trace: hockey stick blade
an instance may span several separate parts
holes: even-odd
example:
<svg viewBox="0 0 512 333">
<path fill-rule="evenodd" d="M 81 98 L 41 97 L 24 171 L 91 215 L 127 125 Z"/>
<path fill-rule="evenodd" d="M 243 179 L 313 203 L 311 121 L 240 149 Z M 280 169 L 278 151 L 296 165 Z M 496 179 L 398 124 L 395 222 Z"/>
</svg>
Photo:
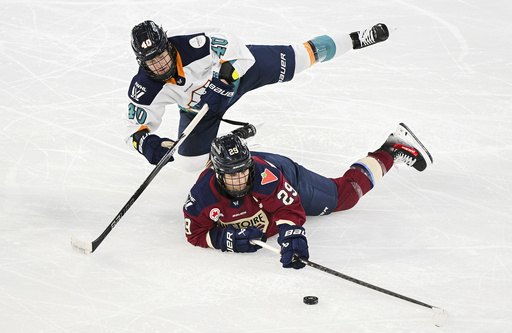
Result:
<svg viewBox="0 0 512 333">
<path fill-rule="evenodd" d="M 92 254 L 96 249 L 113 229 L 138 198 L 152 181 L 169 160 L 182 143 L 188 136 L 208 111 L 209 109 L 206 103 L 191 121 L 179 136 L 172 147 L 169 150 L 162 158 L 145 180 L 126 203 L 109 225 L 97 239 L 89 243 L 84 242 L 74 237 L 71 238 L 71 245 L 74 251 L 84 254 Z"/>
<path fill-rule="evenodd" d="M 432 322 L 433 322 L 435 326 L 439 327 L 443 327 L 445 324 L 448 318 L 448 313 L 443 309 L 435 307 L 432 307 L 434 314 L 432 318 Z"/>
<path fill-rule="evenodd" d="M 71 239 L 71 246 L 74 251 L 78 253 L 85 254 L 90 254 L 93 252 L 92 249 L 92 243 L 90 242 L 84 242 L 80 240 L 74 236 L 72 236 Z"/>
</svg>

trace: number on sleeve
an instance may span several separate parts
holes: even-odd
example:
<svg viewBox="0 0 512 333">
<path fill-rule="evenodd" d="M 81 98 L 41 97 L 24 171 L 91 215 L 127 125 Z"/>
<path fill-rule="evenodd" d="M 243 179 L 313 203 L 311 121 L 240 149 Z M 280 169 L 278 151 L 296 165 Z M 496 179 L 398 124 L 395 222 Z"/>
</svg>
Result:
<svg viewBox="0 0 512 333">
<path fill-rule="evenodd" d="M 129 103 L 128 110 L 128 118 L 131 119 L 136 119 L 139 124 L 144 124 L 147 118 L 147 113 L 144 109 L 140 107 L 136 107 L 133 103 Z"/>
<path fill-rule="evenodd" d="M 295 196 L 296 198 L 298 194 L 294 188 L 287 182 L 285 182 L 284 185 L 285 189 L 281 189 L 277 194 L 277 198 L 282 201 L 284 205 L 292 205 L 295 200 Z"/>
<path fill-rule="evenodd" d="M 226 47 L 228 43 L 229 42 L 225 39 L 215 37 L 211 37 L 211 50 L 215 53 L 216 53 L 219 58 L 220 58 L 224 55 L 226 51 Z"/>
<path fill-rule="evenodd" d="M 189 218 L 185 218 L 185 231 L 186 235 L 191 235 L 191 219 Z"/>
</svg>

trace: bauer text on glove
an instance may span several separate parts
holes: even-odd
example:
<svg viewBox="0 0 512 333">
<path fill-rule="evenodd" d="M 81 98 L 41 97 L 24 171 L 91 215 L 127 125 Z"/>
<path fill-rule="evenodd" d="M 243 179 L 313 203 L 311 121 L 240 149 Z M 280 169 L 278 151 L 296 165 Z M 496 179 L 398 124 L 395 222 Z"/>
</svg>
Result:
<svg viewBox="0 0 512 333">
<path fill-rule="evenodd" d="M 209 115 L 217 114 L 226 110 L 228 105 L 229 101 L 234 94 L 234 84 L 227 84 L 223 82 L 219 79 L 214 77 L 208 85 L 205 93 L 201 97 L 200 108 L 205 104 L 208 104 L 209 110 Z"/>
<path fill-rule="evenodd" d="M 279 233 L 278 242 L 281 246 L 281 258 L 280 262 L 282 263 L 284 268 L 290 268 L 299 269 L 305 267 L 305 264 L 295 259 L 295 256 L 306 259 L 309 258 L 309 254 L 307 240 L 305 230 L 303 227 L 296 225 L 279 225 Z"/>
<path fill-rule="evenodd" d="M 256 227 L 250 226 L 251 227 L 240 229 L 236 229 L 232 227 L 229 227 L 223 230 L 221 238 L 220 249 L 224 252 L 254 252 L 261 248 L 260 246 L 252 244 L 250 241 L 256 239 L 266 241 L 266 236 L 264 232 Z"/>
</svg>

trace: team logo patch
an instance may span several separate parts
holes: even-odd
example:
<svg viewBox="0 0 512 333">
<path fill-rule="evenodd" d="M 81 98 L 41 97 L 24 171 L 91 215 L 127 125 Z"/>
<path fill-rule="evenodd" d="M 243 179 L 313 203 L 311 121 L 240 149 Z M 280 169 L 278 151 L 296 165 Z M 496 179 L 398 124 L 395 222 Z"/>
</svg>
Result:
<svg viewBox="0 0 512 333">
<path fill-rule="evenodd" d="M 264 172 L 261 175 L 262 179 L 261 181 L 261 185 L 265 185 L 273 182 L 278 180 L 278 179 L 271 171 L 266 168 L 265 168 Z"/>
<path fill-rule="evenodd" d="M 198 49 L 204 46 L 206 42 L 206 37 L 203 35 L 199 35 L 189 40 L 189 44 L 193 47 Z"/>
<path fill-rule="evenodd" d="M 216 222 L 219 220 L 222 215 L 219 208 L 214 208 L 210 211 L 209 215 L 210 219 Z"/>
<path fill-rule="evenodd" d="M 146 87 L 143 86 L 137 82 L 136 81 L 134 85 L 132 88 L 131 95 L 130 95 L 135 101 L 139 101 L 142 96 L 146 93 Z"/>
<path fill-rule="evenodd" d="M 189 191 L 189 193 L 187 197 L 186 204 L 185 202 L 184 209 L 186 210 L 195 203 L 196 200 L 195 199 Z"/>
</svg>

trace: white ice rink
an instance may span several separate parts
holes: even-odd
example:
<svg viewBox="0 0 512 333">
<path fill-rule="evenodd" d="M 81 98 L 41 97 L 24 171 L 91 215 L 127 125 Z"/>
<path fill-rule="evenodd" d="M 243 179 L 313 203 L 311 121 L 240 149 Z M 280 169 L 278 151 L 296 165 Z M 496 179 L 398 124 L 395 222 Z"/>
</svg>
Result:
<svg viewBox="0 0 512 333">
<path fill-rule="evenodd" d="M 141 1 L 3 0 L 0 12 L 0 104 L 2 121 L 0 135 L 0 332 L 452 332 L 461 333 L 512 332 L 512 2 L 503 0 L 421 0 L 213 1 Z M 250 144 L 260 150 L 284 154 L 328 177 L 341 176 L 353 162 L 379 147 L 400 121 L 408 124 L 431 152 L 435 163 L 423 173 L 404 167 L 394 168 L 351 210 L 322 217 L 310 217 L 306 224 L 311 260 L 348 275 L 446 310 L 451 315 L 442 329 L 431 323 L 433 310 L 388 296 L 309 267 L 298 271 L 282 269 L 277 254 L 264 249 L 252 254 L 230 254 L 191 246 L 185 239 L 181 206 L 197 174 L 181 171 L 173 164 L 165 167 L 96 251 L 90 256 L 76 254 L 69 245 L 72 234 L 88 242 L 98 237 L 154 168 L 124 143 L 122 115 L 127 109 L 127 87 L 138 67 L 130 48 L 130 28 L 148 18 L 160 23 L 169 33 L 196 32 L 207 26 L 221 26 L 253 44 L 295 44 L 323 34 L 355 31 L 381 21 L 397 29 L 388 41 L 315 66 L 288 83 L 265 87 L 250 93 L 227 112 L 226 118 L 264 124 Z M 176 138 L 178 111 L 171 106 L 157 134 Z M 319 305 L 307 306 L 301 301 L 305 295 L 319 296 Z M 235 127 L 223 125 L 222 134 Z M 278 246 L 274 236 L 268 243 Z"/>
</svg>

